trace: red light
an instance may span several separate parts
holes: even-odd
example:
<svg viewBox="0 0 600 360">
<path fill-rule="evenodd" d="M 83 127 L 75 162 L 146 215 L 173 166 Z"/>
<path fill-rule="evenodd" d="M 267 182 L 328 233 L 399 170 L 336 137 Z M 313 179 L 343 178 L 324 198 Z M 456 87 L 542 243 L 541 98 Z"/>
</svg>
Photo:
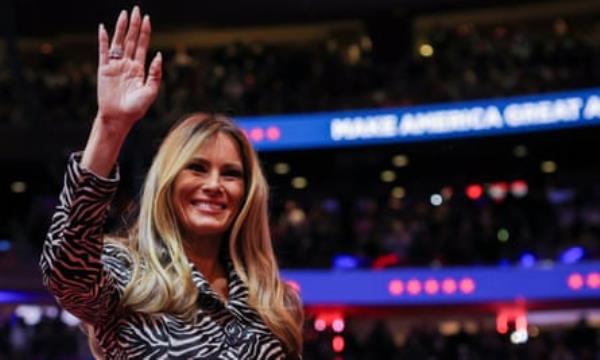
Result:
<svg viewBox="0 0 600 360">
<path fill-rule="evenodd" d="M 439 289 L 439 285 L 437 280 L 433 279 L 429 279 L 425 281 L 424 289 L 425 287 L 425 292 L 431 295 L 438 293 Z"/>
<path fill-rule="evenodd" d="M 497 313 L 496 322 L 496 329 L 498 333 L 502 334 L 506 334 L 508 331 L 508 318 L 507 314 L 503 311 L 501 311 L 498 315 Z"/>
<path fill-rule="evenodd" d="M 527 330 L 527 314 L 525 309 L 520 307 L 507 307 L 500 309 L 496 316 L 496 328 L 498 333 L 502 334 L 506 334 L 509 329 L 509 322 L 514 321 L 516 330 L 525 331 Z"/>
<path fill-rule="evenodd" d="M 293 280 L 288 280 L 286 283 L 294 290 L 298 293 L 302 292 L 301 291 L 301 288 L 298 282 L 297 282 Z"/>
<path fill-rule="evenodd" d="M 466 278 L 460 279 L 459 286 L 460 291 L 466 294 L 470 294 L 474 292 L 475 288 L 475 283 L 473 279 L 468 277 Z"/>
<path fill-rule="evenodd" d="M 479 199 L 482 195 L 483 193 L 483 189 L 481 185 L 476 184 L 472 184 L 468 186 L 467 185 L 466 192 L 467 195 L 470 199 L 475 200 Z"/>
<path fill-rule="evenodd" d="M 345 347 L 345 342 L 343 337 L 339 335 L 338 335 L 333 338 L 332 343 L 333 350 L 338 353 L 343 351 Z"/>
<path fill-rule="evenodd" d="M 320 332 L 325 330 L 327 325 L 325 320 L 322 318 L 317 318 L 316 320 L 315 318 L 314 326 L 315 330 Z"/>
<path fill-rule="evenodd" d="M 421 282 L 419 280 L 415 279 L 412 279 L 408 281 L 407 286 L 407 290 L 409 294 L 413 295 L 417 295 L 421 292 L 422 288 Z"/>
<path fill-rule="evenodd" d="M 594 272 L 593 272 L 587 275 L 587 286 L 593 289 L 597 289 L 600 288 L 600 273 Z"/>
<path fill-rule="evenodd" d="M 582 275 L 578 273 L 574 273 L 570 274 L 567 280 L 568 287 L 572 289 L 573 290 L 578 290 L 582 288 L 584 284 L 584 280 Z"/>
<path fill-rule="evenodd" d="M 340 333 L 344 330 L 345 326 L 345 323 L 343 319 L 339 318 L 337 319 L 335 319 L 332 323 L 332 328 L 334 331 L 335 332 Z"/>
<path fill-rule="evenodd" d="M 442 291 L 447 294 L 453 294 L 456 292 L 457 288 L 457 284 L 455 280 L 451 278 L 447 278 L 442 281 Z"/>
<path fill-rule="evenodd" d="M 528 185 L 525 181 L 521 180 L 516 180 L 511 183 L 511 192 L 514 197 L 519 198 L 526 196 L 528 192 Z"/>
<path fill-rule="evenodd" d="M 264 132 L 262 128 L 253 128 L 250 132 L 250 138 L 255 141 L 258 142 L 262 141 L 264 137 Z"/>
<path fill-rule="evenodd" d="M 397 265 L 399 262 L 399 258 L 397 254 L 388 254 L 386 255 L 382 255 L 375 259 L 372 266 L 373 268 L 379 270 L 390 266 Z"/>
<path fill-rule="evenodd" d="M 404 285 L 402 281 L 400 280 L 394 279 L 389 282 L 389 284 L 388 289 L 390 294 L 394 296 L 398 296 L 402 294 L 404 291 Z"/>
<path fill-rule="evenodd" d="M 272 127 L 267 128 L 266 133 L 267 139 L 272 140 L 270 141 L 275 141 L 279 140 L 281 136 L 281 132 L 279 128 L 275 126 L 270 126 Z"/>
</svg>

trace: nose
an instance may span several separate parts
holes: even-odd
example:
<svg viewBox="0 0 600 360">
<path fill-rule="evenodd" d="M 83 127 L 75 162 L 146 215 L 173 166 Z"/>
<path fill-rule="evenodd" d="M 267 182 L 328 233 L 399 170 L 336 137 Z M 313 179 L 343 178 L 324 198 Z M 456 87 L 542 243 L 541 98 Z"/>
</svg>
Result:
<svg viewBox="0 0 600 360">
<path fill-rule="evenodd" d="M 208 192 L 213 193 L 218 193 L 222 191 L 223 190 L 219 173 L 215 171 L 211 171 L 205 179 L 205 181 L 203 185 L 203 189 Z"/>
</svg>

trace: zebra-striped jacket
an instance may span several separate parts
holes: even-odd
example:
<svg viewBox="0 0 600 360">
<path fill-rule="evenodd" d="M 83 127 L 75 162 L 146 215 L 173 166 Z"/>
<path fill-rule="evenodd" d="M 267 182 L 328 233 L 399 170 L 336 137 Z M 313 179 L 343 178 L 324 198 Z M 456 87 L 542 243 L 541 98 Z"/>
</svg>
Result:
<svg viewBox="0 0 600 360">
<path fill-rule="evenodd" d="M 100 177 L 79 166 L 80 154 L 74 154 L 70 157 L 64 180 L 64 185 L 44 245 L 40 263 L 45 284 L 64 308 L 94 328 L 94 333 L 106 359 L 286 359 L 282 344 L 271 332 L 258 315 L 247 303 L 247 289 L 230 264 L 228 277 L 229 297 L 227 303 L 223 302 L 211 288 L 202 274 L 192 266 L 192 278 L 199 292 L 196 321 L 191 322 L 169 313 L 151 315 L 123 310 L 119 305 L 123 291 L 131 276 L 131 263 L 129 254 L 119 246 L 103 243 L 103 229 L 111 201 L 116 191 L 119 180 L 118 168 L 107 178 Z"/>
</svg>

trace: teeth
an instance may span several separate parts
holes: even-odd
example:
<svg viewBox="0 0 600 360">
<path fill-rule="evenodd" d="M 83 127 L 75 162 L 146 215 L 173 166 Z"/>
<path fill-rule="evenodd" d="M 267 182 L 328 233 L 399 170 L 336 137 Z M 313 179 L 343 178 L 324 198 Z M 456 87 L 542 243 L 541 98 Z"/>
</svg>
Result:
<svg viewBox="0 0 600 360">
<path fill-rule="evenodd" d="M 226 207 L 224 205 L 220 204 L 211 203 L 207 202 L 195 202 L 194 205 L 200 209 L 202 210 L 217 211 L 222 210 Z"/>
</svg>

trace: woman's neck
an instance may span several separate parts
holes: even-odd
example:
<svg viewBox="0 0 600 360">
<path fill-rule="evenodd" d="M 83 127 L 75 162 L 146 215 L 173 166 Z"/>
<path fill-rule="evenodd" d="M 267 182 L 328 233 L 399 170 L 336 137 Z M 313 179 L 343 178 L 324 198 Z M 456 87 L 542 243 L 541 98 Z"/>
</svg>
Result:
<svg viewBox="0 0 600 360">
<path fill-rule="evenodd" d="M 216 279 L 225 275 L 219 260 L 219 256 L 221 244 L 221 238 L 194 238 L 186 237 L 183 242 L 184 251 L 189 261 L 195 266 L 197 270 L 201 272 L 210 284 Z"/>
</svg>

